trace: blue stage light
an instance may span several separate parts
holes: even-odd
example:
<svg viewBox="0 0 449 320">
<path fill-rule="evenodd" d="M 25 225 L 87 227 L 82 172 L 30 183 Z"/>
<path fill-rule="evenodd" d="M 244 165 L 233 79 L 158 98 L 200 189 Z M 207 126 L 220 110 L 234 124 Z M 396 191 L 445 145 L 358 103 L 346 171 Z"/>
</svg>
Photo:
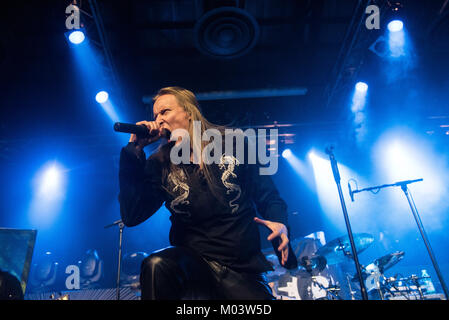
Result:
<svg viewBox="0 0 449 320">
<path fill-rule="evenodd" d="M 363 138 L 366 131 L 365 122 L 366 116 L 364 112 L 367 103 L 367 99 L 368 85 L 363 82 L 358 82 L 355 87 L 355 89 L 352 97 L 351 110 L 353 114 L 354 118 L 354 128 L 356 135 L 357 142 L 360 143 L 363 141 Z"/>
<path fill-rule="evenodd" d="M 101 91 L 99 92 L 98 92 L 95 98 L 98 103 L 105 103 L 108 99 L 109 96 L 107 92 L 105 91 Z"/>
<path fill-rule="evenodd" d="M 345 230 L 345 224 L 342 218 L 341 204 L 333 172 L 331 163 L 328 156 L 322 152 L 315 150 L 311 150 L 308 154 L 308 158 L 312 167 L 315 183 L 315 188 L 320 206 L 324 214 L 324 221 L 340 232 Z M 356 203 L 346 201 L 347 208 L 351 215 L 351 222 L 356 226 L 365 227 L 368 225 L 372 226 L 372 216 L 367 214 L 368 208 L 362 201 L 359 196 Z M 341 179 L 342 187 L 345 187 L 349 179 L 355 179 L 361 185 L 366 185 L 365 180 L 343 163 L 338 162 L 338 167 Z M 345 199 L 350 199 L 348 188 L 343 188 L 342 191 L 344 194 Z M 372 202 L 368 203 L 373 207 Z M 362 202 L 365 206 L 360 206 Z"/>
<path fill-rule="evenodd" d="M 61 174 L 59 168 L 53 165 L 49 167 L 43 172 L 41 180 L 40 191 L 42 195 L 45 195 L 50 197 L 60 188 Z"/>
<path fill-rule="evenodd" d="M 30 223 L 36 227 L 49 227 L 54 221 L 61 209 L 66 195 L 66 186 L 67 182 L 66 171 L 61 165 L 53 161 L 46 164 L 37 172 L 33 181 L 34 187 L 34 191 L 29 210 Z"/>
<path fill-rule="evenodd" d="M 307 165 L 306 161 L 299 159 L 296 154 L 291 151 L 291 149 L 285 149 L 282 154 L 286 161 L 291 167 L 294 171 L 305 183 L 311 190 L 315 190 L 314 182 L 314 178 L 313 173 L 310 166 Z"/>
<path fill-rule="evenodd" d="M 285 158 L 287 158 L 291 156 L 292 155 L 292 151 L 289 149 L 285 149 L 282 153 L 282 157 Z"/>
<path fill-rule="evenodd" d="M 85 36 L 83 32 L 78 30 L 71 32 L 68 37 L 71 43 L 75 44 L 79 44 L 81 43 L 85 40 Z"/>
<path fill-rule="evenodd" d="M 366 83 L 362 82 L 358 82 L 355 87 L 357 91 L 362 92 L 366 92 L 368 89 L 368 85 Z"/>
<path fill-rule="evenodd" d="M 405 180 L 423 179 L 423 181 L 409 185 L 418 208 L 423 217 L 428 223 L 429 228 L 435 230 L 443 230 L 442 223 L 446 220 L 448 210 L 447 199 L 449 195 L 447 184 L 449 177 L 449 167 L 444 154 L 434 144 L 433 140 L 422 135 L 417 131 L 402 126 L 400 127 L 392 128 L 384 133 L 374 145 L 372 151 L 372 159 L 375 166 L 376 177 L 387 184 Z M 385 190 L 386 201 L 384 206 L 389 208 L 390 212 L 396 212 L 388 217 L 385 221 L 392 225 L 397 225 L 397 231 L 414 230 L 416 226 L 407 206 L 407 202 L 402 191 L 398 190 Z"/>
<path fill-rule="evenodd" d="M 402 22 L 401 25 L 397 26 L 393 25 L 390 29 L 389 27 L 390 32 L 388 38 L 389 49 L 390 53 L 390 57 L 396 59 L 402 57 L 407 56 L 407 52 L 411 49 L 406 45 L 406 36 L 404 31 L 405 31 L 402 27 Z M 391 22 L 392 23 L 396 21 Z"/>
<path fill-rule="evenodd" d="M 403 22 L 400 20 L 394 20 L 387 24 L 387 26 L 389 31 L 392 32 L 397 32 L 402 30 L 403 28 Z"/>
<path fill-rule="evenodd" d="M 355 86 L 355 90 L 353 94 L 351 107 L 351 111 L 354 113 L 361 112 L 365 108 L 368 86 L 366 83 L 362 82 L 358 82 Z"/>
</svg>

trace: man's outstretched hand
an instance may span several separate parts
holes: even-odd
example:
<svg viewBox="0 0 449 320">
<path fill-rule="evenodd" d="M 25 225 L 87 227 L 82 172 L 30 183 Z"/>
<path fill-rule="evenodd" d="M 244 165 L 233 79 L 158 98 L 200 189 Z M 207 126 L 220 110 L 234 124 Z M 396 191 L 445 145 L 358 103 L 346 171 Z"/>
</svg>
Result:
<svg viewBox="0 0 449 320">
<path fill-rule="evenodd" d="M 271 241 L 278 237 L 281 239 L 280 244 L 277 249 L 281 254 L 281 265 L 284 266 L 288 259 L 289 249 L 288 243 L 289 243 L 287 227 L 284 224 L 267 220 L 265 220 L 255 217 L 254 220 L 255 222 L 264 226 L 271 230 L 271 234 L 267 238 L 268 241 Z"/>
</svg>

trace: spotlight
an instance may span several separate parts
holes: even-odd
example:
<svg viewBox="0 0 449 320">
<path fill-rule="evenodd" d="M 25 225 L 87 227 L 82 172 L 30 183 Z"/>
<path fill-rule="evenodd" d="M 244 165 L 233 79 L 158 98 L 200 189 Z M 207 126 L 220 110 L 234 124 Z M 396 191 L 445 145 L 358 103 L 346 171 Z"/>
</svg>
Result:
<svg viewBox="0 0 449 320">
<path fill-rule="evenodd" d="M 108 96 L 109 96 L 107 92 L 105 91 L 102 91 L 98 92 L 95 98 L 98 103 L 104 103 L 108 100 Z"/>
<path fill-rule="evenodd" d="M 357 91 L 362 92 L 366 92 L 368 89 L 368 85 L 366 83 L 362 82 L 358 82 L 355 87 Z"/>
<path fill-rule="evenodd" d="M 42 195 L 51 196 L 56 192 L 56 190 L 60 188 L 61 176 L 61 172 L 59 168 L 54 165 L 52 165 L 52 166 L 46 169 L 42 176 L 40 188 L 40 191 Z"/>
<path fill-rule="evenodd" d="M 289 149 L 285 149 L 282 153 L 282 157 L 285 158 L 287 158 L 291 156 L 292 155 L 292 151 Z"/>
<path fill-rule="evenodd" d="M 93 249 L 88 249 L 85 254 L 81 261 L 78 262 L 79 267 L 80 271 L 80 285 L 82 289 L 91 288 L 99 288 L 99 282 L 103 274 L 103 262 L 100 258 L 97 250 Z"/>
<path fill-rule="evenodd" d="M 317 156 L 313 150 L 312 150 L 310 151 L 309 151 L 308 155 L 307 155 L 310 161 L 314 161 L 317 157 Z"/>
<path fill-rule="evenodd" d="M 32 269 L 30 275 L 30 289 L 35 293 L 49 292 L 55 285 L 58 273 L 59 265 L 51 252 L 48 251 L 36 258 L 38 262 L 32 265 Z"/>
<path fill-rule="evenodd" d="M 39 227 L 40 228 L 50 226 L 60 211 L 64 201 L 66 193 L 66 182 L 67 184 L 66 170 L 59 164 L 54 161 L 43 166 L 38 172 L 33 180 L 33 188 L 34 190 L 29 209 L 29 216 L 31 224 Z"/>
<path fill-rule="evenodd" d="M 392 32 L 397 32 L 402 30 L 403 28 L 403 22 L 400 20 L 394 20 L 390 22 L 389 22 L 387 26 L 389 31 Z"/>
<path fill-rule="evenodd" d="M 76 31 L 69 32 L 68 38 L 70 42 L 74 44 L 78 44 L 82 43 L 85 39 L 85 37 L 84 32 L 79 30 L 74 30 Z"/>
</svg>

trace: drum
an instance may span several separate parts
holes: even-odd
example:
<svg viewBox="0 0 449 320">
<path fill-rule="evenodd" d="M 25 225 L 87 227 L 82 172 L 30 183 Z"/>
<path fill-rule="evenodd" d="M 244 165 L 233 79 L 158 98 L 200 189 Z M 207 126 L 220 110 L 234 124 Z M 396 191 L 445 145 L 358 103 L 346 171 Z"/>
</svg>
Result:
<svg viewBox="0 0 449 320">
<path fill-rule="evenodd" d="M 365 285 L 367 292 L 368 292 L 379 289 L 379 284 L 381 273 L 379 272 L 379 268 L 373 263 L 372 263 L 365 267 L 364 273 L 366 274 Z"/>
<path fill-rule="evenodd" d="M 333 288 L 334 279 L 326 274 L 320 274 L 313 276 L 307 272 L 287 272 L 276 281 L 272 283 L 272 287 L 275 297 L 282 300 L 327 300 L 330 298 L 329 294 L 329 290 Z"/>
</svg>

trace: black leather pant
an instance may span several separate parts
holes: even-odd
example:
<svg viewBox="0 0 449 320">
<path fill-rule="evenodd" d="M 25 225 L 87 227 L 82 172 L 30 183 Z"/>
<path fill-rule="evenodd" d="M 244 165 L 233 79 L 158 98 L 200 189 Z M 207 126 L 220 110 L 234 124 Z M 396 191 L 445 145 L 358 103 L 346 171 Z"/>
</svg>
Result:
<svg viewBox="0 0 449 320">
<path fill-rule="evenodd" d="M 142 262 L 140 280 L 142 300 L 209 300 L 220 299 L 243 300 L 270 300 L 275 299 L 264 275 L 237 272 L 214 261 L 207 261 L 191 250 L 183 247 L 169 247 L 153 253 Z"/>
</svg>

